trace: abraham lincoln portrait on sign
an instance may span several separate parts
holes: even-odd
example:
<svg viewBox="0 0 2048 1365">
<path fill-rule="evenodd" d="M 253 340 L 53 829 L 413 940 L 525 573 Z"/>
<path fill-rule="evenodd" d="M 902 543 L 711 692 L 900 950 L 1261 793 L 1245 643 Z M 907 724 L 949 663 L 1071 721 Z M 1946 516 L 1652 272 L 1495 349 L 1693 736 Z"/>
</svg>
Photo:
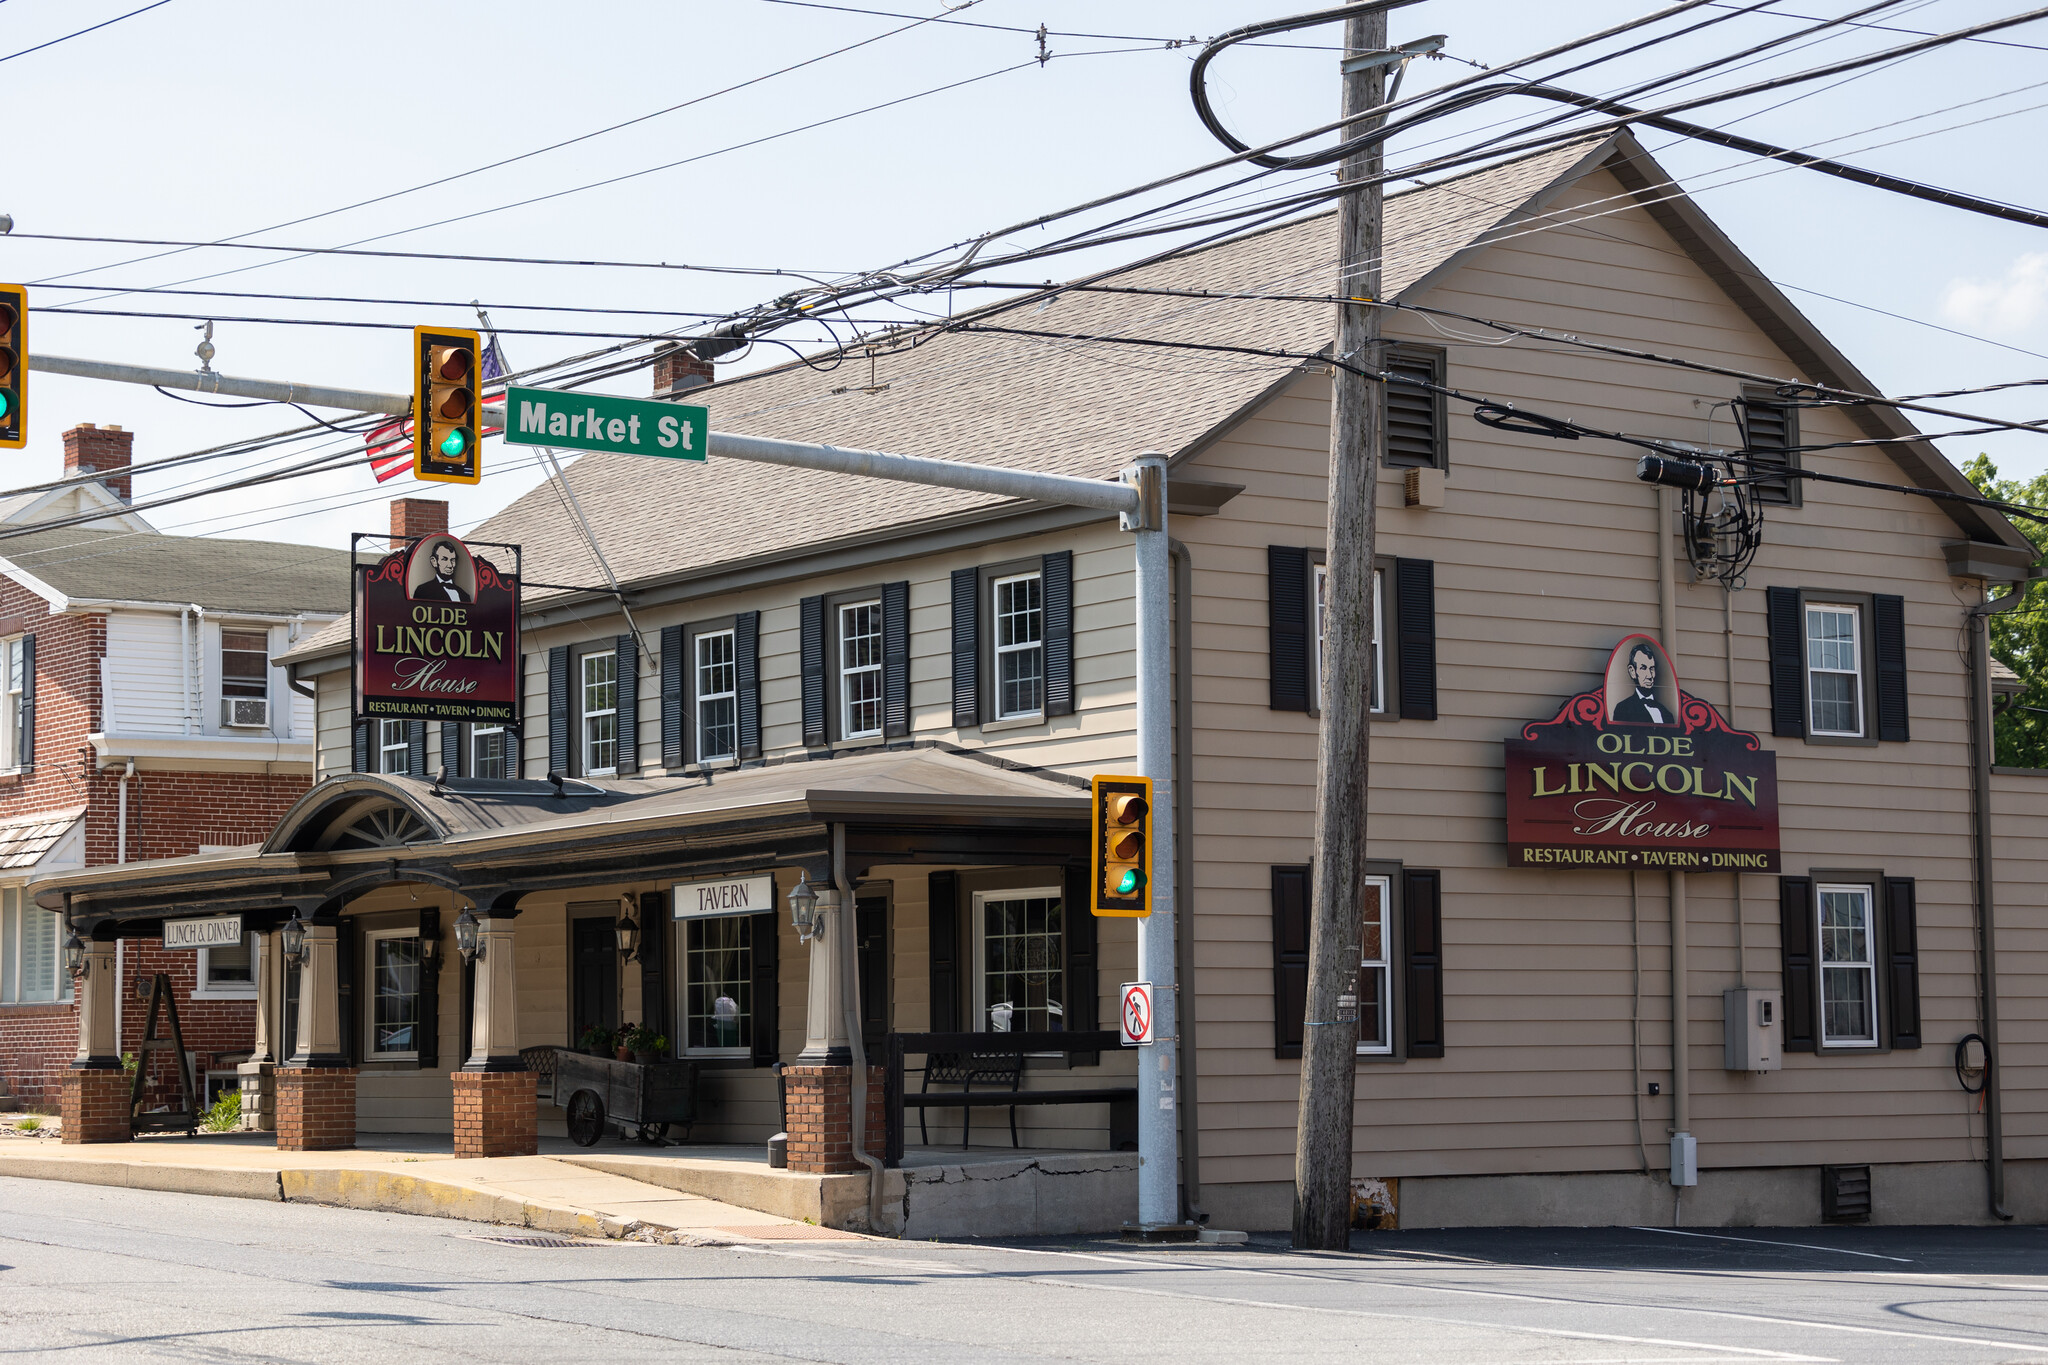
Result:
<svg viewBox="0 0 2048 1365">
<path fill-rule="evenodd" d="M 1619 723 L 1670 726 L 1678 723 L 1677 711 L 1671 698 L 1672 682 L 1661 651 L 1652 641 L 1645 638 L 1631 642 L 1621 658 L 1621 678 L 1610 677 L 1607 692 L 1610 720 Z"/>
<path fill-rule="evenodd" d="M 468 604 L 474 602 L 476 590 L 476 571 L 465 547 L 452 536 L 438 535 L 420 542 L 413 550 L 407 572 L 408 596 L 411 600 Z"/>
</svg>

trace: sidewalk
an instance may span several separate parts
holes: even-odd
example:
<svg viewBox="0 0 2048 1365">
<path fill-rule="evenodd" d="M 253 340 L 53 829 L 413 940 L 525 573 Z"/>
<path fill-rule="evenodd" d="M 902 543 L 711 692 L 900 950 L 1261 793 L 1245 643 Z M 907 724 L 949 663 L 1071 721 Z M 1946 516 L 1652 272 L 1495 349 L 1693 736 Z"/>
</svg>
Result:
<svg viewBox="0 0 2048 1365">
<path fill-rule="evenodd" d="M 549 1156 L 455 1159 L 445 1136 L 363 1135 L 351 1151 L 280 1153 L 269 1133 L 142 1137 L 128 1143 L 66 1146 L 52 1138 L 0 1137 L 0 1176 L 122 1186 L 141 1189 L 329 1205 L 502 1224 L 560 1235 L 646 1238 L 704 1243 L 812 1238 L 854 1239 L 856 1235 L 575 1164 Z"/>
</svg>

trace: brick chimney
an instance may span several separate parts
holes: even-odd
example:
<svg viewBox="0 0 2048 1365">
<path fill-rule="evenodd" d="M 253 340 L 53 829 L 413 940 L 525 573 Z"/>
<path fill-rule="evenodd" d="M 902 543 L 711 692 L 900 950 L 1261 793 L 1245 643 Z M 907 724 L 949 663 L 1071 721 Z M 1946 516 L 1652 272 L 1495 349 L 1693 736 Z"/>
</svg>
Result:
<svg viewBox="0 0 2048 1365">
<path fill-rule="evenodd" d="M 132 478 L 128 476 L 108 477 L 113 471 L 125 470 L 131 465 L 134 434 L 117 425 L 98 427 L 88 422 L 63 433 L 65 475 L 98 474 L 106 487 L 124 502 L 132 500 Z"/>
<path fill-rule="evenodd" d="M 673 347 L 656 355 L 653 371 L 653 396 L 658 398 L 672 396 L 692 388 L 712 383 L 715 377 L 713 363 L 699 357 L 694 350 L 683 347 Z"/>
<path fill-rule="evenodd" d="M 412 498 L 400 498 L 390 502 L 390 536 L 394 540 L 411 538 L 447 532 L 449 525 L 449 503 L 443 500 Z"/>
</svg>

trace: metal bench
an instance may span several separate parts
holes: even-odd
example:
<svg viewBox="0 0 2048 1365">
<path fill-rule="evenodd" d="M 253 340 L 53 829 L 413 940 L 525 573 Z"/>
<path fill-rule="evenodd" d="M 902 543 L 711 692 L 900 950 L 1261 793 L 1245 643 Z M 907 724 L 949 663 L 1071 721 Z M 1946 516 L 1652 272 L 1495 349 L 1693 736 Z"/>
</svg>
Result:
<svg viewBox="0 0 2048 1365">
<path fill-rule="evenodd" d="M 1025 1090 L 1021 1085 L 1027 1053 L 1097 1054 L 1121 1049 L 1116 1031 L 1056 1032 L 1030 1033 L 891 1034 L 888 1040 L 885 1100 L 887 1111 L 885 1166 L 900 1166 L 905 1146 L 905 1109 L 919 1111 L 921 1140 L 929 1144 L 926 1110 L 955 1108 L 963 1110 L 963 1139 L 971 1135 L 971 1113 L 976 1108 L 1008 1107 L 1014 1149 L 1021 1146 L 1015 1118 L 1016 1107 L 1107 1102 L 1111 1107 L 1110 1146 L 1117 1150 L 1136 1139 L 1136 1089 L 1134 1085 Z M 919 1091 L 908 1092 L 905 1078 L 910 1071 L 922 1071 Z M 912 1054 L 925 1056 L 924 1068 L 906 1068 L 905 1058 Z M 959 1089 L 933 1090 L 933 1085 L 955 1086 Z"/>
</svg>

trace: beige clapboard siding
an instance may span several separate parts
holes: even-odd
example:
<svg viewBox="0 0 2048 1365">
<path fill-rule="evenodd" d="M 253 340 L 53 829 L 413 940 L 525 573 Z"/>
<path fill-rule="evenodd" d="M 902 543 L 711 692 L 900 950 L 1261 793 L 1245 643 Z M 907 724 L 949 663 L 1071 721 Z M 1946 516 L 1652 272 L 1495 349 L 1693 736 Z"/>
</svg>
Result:
<svg viewBox="0 0 2048 1365">
<path fill-rule="evenodd" d="M 2048 913 L 2048 774 L 1995 774 L 1992 780 L 1993 842 L 1999 861 L 1997 940 L 1999 955 L 2000 1037 L 2007 1156 L 2016 1159 L 2048 1158 Z"/>
<path fill-rule="evenodd" d="M 1360 1065 L 1359 1149 L 1379 1174 L 1638 1168 L 1629 1023 L 1633 961 L 1628 890 L 1613 874 L 1507 869 L 1503 843 L 1499 739 L 1584 688 L 1621 633 L 1657 629 L 1656 537 L 1670 534 L 1621 448 L 1507 435 L 1480 426 L 1454 402 L 1449 503 L 1437 513 L 1403 508 L 1395 479 L 1381 482 L 1381 551 L 1436 561 L 1441 720 L 1376 725 L 1371 810 L 1374 853 L 1444 870 L 1447 1058 Z M 1737 978 L 1729 876 L 1691 878 L 1692 979 L 1686 1033 L 1703 1159 L 1720 1166 L 1847 1159 L 1851 1150 L 1883 1160 L 1964 1158 L 1946 1047 L 1972 1020 L 1966 709 L 1954 643 L 1958 603 L 1939 548 L 1960 535 L 1933 507 L 1876 491 L 1808 487 L 1806 507 L 1767 512 L 1766 545 L 1749 582 L 1904 594 L 1914 743 L 1862 750 L 1765 739 L 1780 755 L 1786 870 L 1864 866 L 1919 877 L 1926 1049 L 1880 1057 L 1793 1056 L 1775 1077 L 1720 1072 L 1720 989 Z M 1247 485 L 1218 517 L 1176 524 L 1195 556 L 1196 997 L 1201 1025 L 1204 1183 L 1290 1178 L 1296 1064 L 1272 1059 L 1269 866 L 1309 858 L 1315 741 L 1312 718 L 1268 711 L 1266 545 L 1320 545 L 1329 382 L 1308 374 L 1196 460 L 1193 474 Z M 1531 233 L 1484 251 L 1430 295 L 1443 306 L 1789 376 L 1792 367 L 1638 210 L 1600 218 L 1597 231 Z M 1452 345 L 1451 384 L 1608 426 L 1690 440 L 1734 440 L 1726 409 L 1705 418 L 1735 387 L 1724 379 L 1569 352 Z M 1640 900 L 1642 1066 L 1667 1092 L 1641 1103 L 1655 1165 L 1669 1118 L 1668 936 L 1663 877 L 1644 875 Z M 1728 703 L 1720 590 L 1682 585 L 1676 646 L 1682 686 L 1721 705 Z M 1768 733 L 1769 692 L 1761 592 L 1735 596 L 1734 722 Z M 1778 983 L 1776 880 L 1744 878 L 1748 980 Z M 1813 467 L 1895 480 L 1882 456 L 1847 451 L 1812 457 Z M 1860 436 L 1836 414 L 1805 414 L 1808 441 Z M 1442 340 L 1404 316 L 1391 329 L 1422 343 Z M 1575 191 L 1580 201 L 1619 190 L 1598 176 Z"/>
</svg>

